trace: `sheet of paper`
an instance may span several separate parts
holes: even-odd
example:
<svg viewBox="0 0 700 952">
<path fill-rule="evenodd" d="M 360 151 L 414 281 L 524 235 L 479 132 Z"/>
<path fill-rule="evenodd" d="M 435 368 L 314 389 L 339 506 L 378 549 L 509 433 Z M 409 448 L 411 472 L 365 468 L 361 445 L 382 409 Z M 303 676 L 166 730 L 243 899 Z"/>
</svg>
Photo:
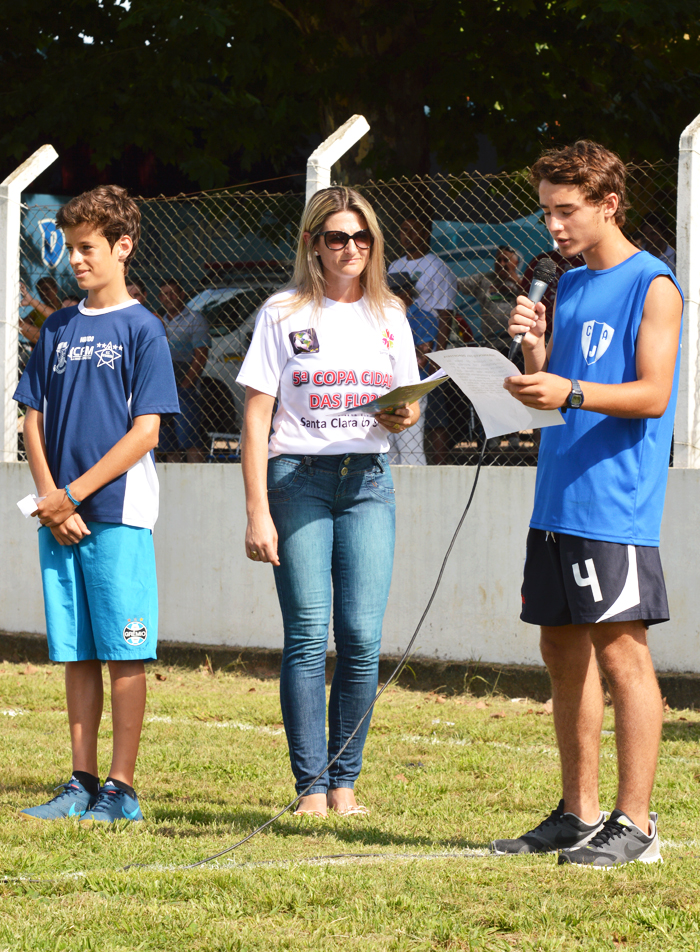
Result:
<svg viewBox="0 0 700 952">
<path fill-rule="evenodd" d="M 449 378 L 449 376 L 444 370 L 440 369 L 419 383 L 402 386 L 395 389 L 368 403 L 354 407 L 344 409 L 346 413 L 360 412 L 372 415 L 383 410 L 394 407 L 405 406 L 416 401 Z"/>
<path fill-rule="evenodd" d="M 564 424 L 564 419 L 558 410 L 545 411 L 526 407 L 503 388 L 504 377 L 521 374 L 518 368 L 501 353 L 491 348 L 481 348 L 463 347 L 429 354 L 430 358 L 447 372 L 472 403 L 481 421 L 486 437 L 491 438 L 522 430 Z"/>
<path fill-rule="evenodd" d="M 32 513 L 36 511 L 38 502 L 40 502 L 44 497 L 39 497 L 34 494 L 30 494 L 18 502 L 17 505 L 25 518 L 31 517 Z"/>
</svg>

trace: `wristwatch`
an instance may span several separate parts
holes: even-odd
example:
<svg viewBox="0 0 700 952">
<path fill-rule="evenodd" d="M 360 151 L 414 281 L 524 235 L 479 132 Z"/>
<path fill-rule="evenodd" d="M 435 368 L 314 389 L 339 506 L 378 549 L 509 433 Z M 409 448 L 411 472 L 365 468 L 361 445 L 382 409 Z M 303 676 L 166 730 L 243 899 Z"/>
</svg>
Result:
<svg viewBox="0 0 700 952">
<path fill-rule="evenodd" d="M 584 396 L 578 380 L 572 378 L 570 381 L 571 385 L 571 391 L 567 398 L 565 405 L 567 407 L 577 409 L 582 407 L 584 402 Z"/>
</svg>

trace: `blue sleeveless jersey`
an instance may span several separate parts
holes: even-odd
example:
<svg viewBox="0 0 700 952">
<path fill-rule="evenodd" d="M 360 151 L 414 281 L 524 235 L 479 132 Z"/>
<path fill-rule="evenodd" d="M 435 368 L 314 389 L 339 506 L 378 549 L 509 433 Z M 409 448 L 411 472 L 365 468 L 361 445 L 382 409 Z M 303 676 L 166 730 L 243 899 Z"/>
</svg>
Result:
<svg viewBox="0 0 700 952">
<path fill-rule="evenodd" d="M 43 414 L 48 466 L 59 489 L 91 468 L 131 429 L 133 418 L 143 414 L 179 413 L 173 368 L 165 331 L 160 320 L 135 301 L 102 310 L 86 309 L 83 303 L 54 312 L 43 324 L 40 336 L 13 398 Z M 78 511 L 85 521 L 116 523 L 153 529 L 158 513 L 158 484 L 153 453 L 148 453 L 125 473 L 83 500 Z"/>
<path fill-rule="evenodd" d="M 679 347 L 671 396 L 665 412 L 660 419 L 627 419 L 572 408 L 564 414 L 565 425 L 542 429 L 531 527 L 605 541 L 658 547 L 678 386 L 680 351 Z M 618 384 L 636 379 L 636 342 L 646 296 L 653 278 L 666 274 L 682 292 L 669 268 L 647 252 L 638 252 L 617 266 L 600 272 L 578 267 L 564 274 L 559 282 L 549 372 L 565 377 L 605 384 Z"/>
</svg>

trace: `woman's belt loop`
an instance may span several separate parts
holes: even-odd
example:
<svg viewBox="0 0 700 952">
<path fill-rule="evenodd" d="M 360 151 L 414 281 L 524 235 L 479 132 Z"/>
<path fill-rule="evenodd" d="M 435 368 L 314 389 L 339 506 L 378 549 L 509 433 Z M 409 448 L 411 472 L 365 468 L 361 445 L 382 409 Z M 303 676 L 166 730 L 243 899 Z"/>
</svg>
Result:
<svg viewBox="0 0 700 952">
<path fill-rule="evenodd" d="M 380 455 L 374 455 L 373 457 L 375 465 L 378 466 L 381 472 L 385 474 L 385 468 Z"/>
</svg>

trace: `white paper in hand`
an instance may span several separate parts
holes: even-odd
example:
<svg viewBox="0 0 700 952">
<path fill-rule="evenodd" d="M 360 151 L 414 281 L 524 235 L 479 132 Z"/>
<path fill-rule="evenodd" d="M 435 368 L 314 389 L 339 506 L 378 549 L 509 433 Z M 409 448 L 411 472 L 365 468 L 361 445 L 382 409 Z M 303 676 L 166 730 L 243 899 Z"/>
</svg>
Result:
<svg viewBox="0 0 700 952">
<path fill-rule="evenodd" d="M 429 354 L 430 358 L 447 372 L 472 403 L 481 421 L 486 437 L 490 438 L 528 429 L 564 424 L 564 419 L 558 410 L 545 411 L 526 407 L 503 388 L 504 377 L 521 374 L 518 368 L 501 353 L 491 348 L 481 348 L 463 347 Z"/>
<path fill-rule="evenodd" d="M 46 497 L 39 497 L 34 494 L 30 494 L 18 502 L 17 505 L 24 516 L 26 518 L 30 517 L 37 509 L 37 504 Z"/>
</svg>

